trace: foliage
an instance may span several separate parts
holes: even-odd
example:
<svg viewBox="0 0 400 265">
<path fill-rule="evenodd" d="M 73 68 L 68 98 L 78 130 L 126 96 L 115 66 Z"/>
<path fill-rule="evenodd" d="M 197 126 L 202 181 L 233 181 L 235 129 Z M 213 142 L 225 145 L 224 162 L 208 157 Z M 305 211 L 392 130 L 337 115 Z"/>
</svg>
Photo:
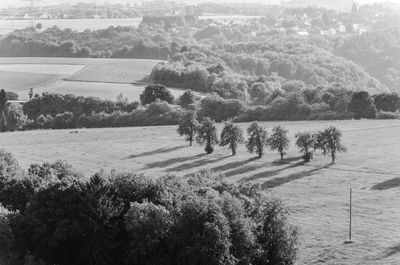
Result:
<svg viewBox="0 0 400 265">
<path fill-rule="evenodd" d="M 192 104 L 194 104 L 196 96 L 195 95 L 192 90 L 188 89 L 179 97 L 179 106 L 180 104 L 183 108 L 187 108 Z"/>
<path fill-rule="evenodd" d="M 268 144 L 271 150 L 277 150 L 279 153 L 282 160 L 285 153 L 285 152 L 289 147 L 289 143 L 288 132 L 285 128 L 279 125 L 272 129 L 272 133 L 270 137 L 268 139 Z"/>
<path fill-rule="evenodd" d="M 375 118 L 376 112 L 376 106 L 375 106 L 373 98 L 369 96 L 368 92 L 362 91 L 360 92 L 354 92 L 353 96 L 349 105 L 349 110 L 354 113 L 354 117 L 355 119 L 368 118 Z"/>
<path fill-rule="evenodd" d="M 320 132 L 316 135 L 316 138 L 315 149 L 320 149 L 325 156 L 329 154 L 330 154 L 332 159 L 332 163 L 335 163 L 336 156 L 338 152 L 346 152 L 346 148 L 342 143 L 342 134 L 340 130 L 333 126 L 330 127 Z"/>
<path fill-rule="evenodd" d="M 27 116 L 23 113 L 22 107 L 21 105 L 17 103 L 18 104 L 8 104 L 6 110 L 7 130 L 12 131 L 20 130 L 24 128 L 24 127 L 28 122 Z"/>
<path fill-rule="evenodd" d="M 110 174 L 98 173 L 88 178 L 78 175 L 65 163 L 59 162 L 55 164 L 32 165 L 29 171 L 30 177 L 38 181 L 28 201 L 18 213 L 6 212 L 0 216 L 0 260 L 5 264 L 47 264 L 177 264 L 210 264 L 214 265 L 245 264 L 264 264 L 275 265 L 294 264 L 297 255 L 297 231 L 289 222 L 289 213 L 279 200 L 268 198 L 260 192 L 248 193 L 246 189 L 227 182 L 219 175 L 215 175 L 209 172 L 202 172 L 186 178 L 167 176 L 156 179 L 130 173 L 119 173 L 114 171 Z M 10 154 L 3 152 L 1 166 L 6 161 L 9 169 L 16 166 Z M 21 172 L 10 178 L 19 178 Z M 4 184 L 4 179 L 0 179 L 0 183 Z"/>
<path fill-rule="evenodd" d="M 391 112 L 395 112 L 399 110 L 400 106 L 400 97 L 398 94 L 394 93 L 389 94 L 387 93 L 383 93 L 372 96 L 374 99 L 374 103 L 378 111 L 382 111 L 387 112 L 387 111 Z"/>
<path fill-rule="evenodd" d="M 206 144 L 205 150 L 207 154 L 211 154 L 214 150 L 213 146 L 218 143 L 218 139 L 216 126 L 215 125 L 215 121 L 208 117 L 204 117 L 198 129 L 196 140 L 199 144 Z"/>
<path fill-rule="evenodd" d="M 305 162 L 309 162 L 313 157 L 313 153 L 311 149 L 315 148 L 316 140 L 316 136 L 315 134 L 311 132 L 306 131 L 304 132 L 299 132 L 295 135 L 296 139 L 296 145 L 299 149 L 300 153 L 302 154 L 302 158 L 303 158 Z"/>
<path fill-rule="evenodd" d="M 247 150 L 251 153 L 255 152 L 257 153 L 259 158 L 263 157 L 265 147 L 267 146 L 268 142 L 268 135 L 267 131 L 256 122 L 253 122 L 247 130 L 249 137 L 246 143 Z"/>
<path fill-rule="evenodd" d="M 238 144 L 240 144 L 244 142 L 243 132 L 239 126 L 234 124 L 230 121 L 226 122 L 225 121 L 225 125 L 221 133 L 220 142 L 220 146 L 226 146 L 228 145 L 230 150 L 232 151 L 232 156 L 236 155 L 237 148 Z"/>
<path fill-rule="evenodd" d="M 194 139 L 195 135 L 198 130 L 199 124 L 197 120 L 197 116 L 196 112 L 192 110 L 187 110 L 179 120 L 178 128 L 177 131 L 180 136 L 186 135 L 186 141 L 189 141 L 190 146 L 192 146 L 192 143 Z"/>
<path fill-rule="evenodd" d="M 164 101 L 171 104 L 173 102 L 174 98 L 170 91 L 165 87 L 161 85 L 155 84 L 151 84 L 147 86 L 146 86 L 144 91 L 143 92 L 140 96 L 140 100 L 142 105 L 146 105 L 156 101 L 157 100 Z"/>
</svg>

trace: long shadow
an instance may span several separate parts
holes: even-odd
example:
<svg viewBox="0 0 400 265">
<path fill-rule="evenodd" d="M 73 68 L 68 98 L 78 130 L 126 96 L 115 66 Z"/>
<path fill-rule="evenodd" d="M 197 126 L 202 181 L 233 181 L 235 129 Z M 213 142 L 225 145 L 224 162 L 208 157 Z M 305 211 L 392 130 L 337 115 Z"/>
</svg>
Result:
<svg viewBox="0 0 400 265">
<path fill-rule="evenodd" d="M 245 179 L 243 180 L 247 181 L 250 181 L 255 180 L 260 178 L 271 177 L 276 175 L 285 170 L 296 167 L 304 165 L 305 164 L 304 160 L 293 164 L 290 164 L 287 166 L 274 170 L 270 170 L 256 174 L 252 176 Z M 243 173 L 245 173 L 244 171 Z"/>
<path fill-rule="evenodd" d="M 371 190 L 387 190 L 393 188 L 399 187 L 400 185 L 400 177 L 396 177 L 396 178 L 391 179 L 377 184 L 371 187 Z"/>
<path fill-rule="evenodd" d="M 219 166 L 217 166 L 213 168 L 211 168 L 211 170 L 216 171 L 226 171 L 228 170 L 237 168 L 245 165 L 249 163 L 258 159 L 259 158 L 253 158 L 243 161 L 237 161 L 229 163 Z"/>
<path fill-rule="evenodd" d="M 188 146 L 175 146 L 177 147 L 165 148 L 161 148 L 150 151 L 137 154 L 131 155 L 125 158 L 126 159 L 130 159 L 139 157 L 150 156 L 155 154 L 166 153 L 172 152 L 186 147 Z"/>
<path fill-rule="evenodd" d="M 161 161 L 154 162 L 146 164 L 145 169 L 148 169 L 157 167 L 161 168 L 162 167 L 167 167 L 173 164 L 177 163 L 181 163 L 189 161 L 194 160 L 207 155 L 208 154 L 200 154 L 195 156 L 189 157 L 181 157 L 169 159 Z"/>
<path fill-rule="evenodd" d="M 174 172 L 178 172 L 186 170 L 191 169 L 202 166 L 208 164 L 216 163 L 229 157 L 232 157 L 230 156 L 223 156 L 225 157 L 220 157 L 212 159 L 206 158 L 189 163 L 183 164 L 173 168 L 171 168 L 167 171 Z"/>
<path fill-rule="evenodd" d="M 293 157 L 276 160 L 272 162 L 273 165 L 288 164 L 289 164 L 296 161 L 302 160 L 302 157 L 300 156 L 296 157 Z"/>
<path fill-rule="evenodd" d="M 323 169 L 328 168 L 332 165 L 330 164 L 329 164 L 322 167 L 315 168 L 311 170 L 295 173 L 285 177 L 277 178 L 270 180 L 265 182 L 261 185 L 262 189 L 267 189 L 277 187 L 295 180 L 297 180 L 305 177 L 310 176 Z"/>
<path fill-rule="evenodd" d="M 384 256 L 385 258 L 388 257 L 392 256 L 400 252 L 400 244 L 397 244 L 397 245 L 389 247 L 386 252 Z"/>
</svg>

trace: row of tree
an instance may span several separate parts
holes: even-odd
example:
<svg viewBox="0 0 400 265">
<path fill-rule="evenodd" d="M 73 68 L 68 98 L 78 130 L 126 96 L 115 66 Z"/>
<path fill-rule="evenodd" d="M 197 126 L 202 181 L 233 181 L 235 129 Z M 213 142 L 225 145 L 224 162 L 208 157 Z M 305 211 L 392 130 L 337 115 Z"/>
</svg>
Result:
<svg viewBox="0 0 400 265">
<path fill-rule="evenodd" d="M 250 153 L 257 153 L 260 159 L 268 146 L 270 150 L 279 152 L 281 159 L 283 159 L 286 152 L 289 148 L 289 141 L 288 130 L 281 126 L 277 126 L 272 129 L 272 134 L 268 137 L 268 131 L 256 122 L 252 123 L 247 129 L 248 139 L 245 141 L 243 132 L 240 126 L 230 121 L 226 121 L 219 138 L 218 137 L 217 129 L 214 121 L 208 117 L 203 118 L 201 123 L 198 122 L 196 112 L 192 110 L 188 110 L 180 119 L 177 131 L 180 136 L 185 136 L 191 147 L 194 140 L 200 144 L 205 145 L 205 150 L 207 154 L 213 153 L 215 145 L 226 146 L 232 151 L 232 156 L 236 155 L 238 146 L 245 143 L 246 147 Z M 340 130 L 333 126 L 328 128 L 317 133 L 307 132 L 300 132 L 295 135 L 296 139 L 296 144 L 300 151 L 305 162 L 309 162 L 313 155 L 313 151 L 317 150 L 321 150 L 324 156 L 330 155 L 332 159 L 332 163 L 335 163 L 337 153 L 346 151 L 345 147 L 342 143 L 342 134 Z"/>
</svg>

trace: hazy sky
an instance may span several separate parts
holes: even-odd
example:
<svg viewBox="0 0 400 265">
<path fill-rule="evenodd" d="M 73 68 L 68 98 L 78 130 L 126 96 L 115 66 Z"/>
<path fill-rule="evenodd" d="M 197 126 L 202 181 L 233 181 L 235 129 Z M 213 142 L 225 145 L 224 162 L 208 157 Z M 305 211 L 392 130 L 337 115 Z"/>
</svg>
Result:
<svg viewBox="0 0 400 265">
<path fill-rule="evenodd" d="M 257 2 L 270 3 L 272 4 L 281 2 L 281 0 L 177 0 L 175 1 L 192 2 L 222 2 L 220 3 L 229 2 Z M 19 6 L 24 5 L 28 6 L 30 4 L 29 0 L 0 0 L 0 8 L 6 8 L 10 6 Z M 96 0 L 39 0 L 34 0 L 39 2 L 36 4 L 45 5 L 49 5 L 57 3 L 65 3 L 88 2 L 96 2 Z M 133 3 L 135 2 L 140 3 L 147 0 L 106 0 L 109 3 Z M 396 2 L 399 0 L 356 0 L 356 2 L 361 3 L 387 2 Z M 99 3 L 103 3 L 104 0 L 97 0 Z M 353 0 L 348 0 L 351 1 Z"/>
</svg>

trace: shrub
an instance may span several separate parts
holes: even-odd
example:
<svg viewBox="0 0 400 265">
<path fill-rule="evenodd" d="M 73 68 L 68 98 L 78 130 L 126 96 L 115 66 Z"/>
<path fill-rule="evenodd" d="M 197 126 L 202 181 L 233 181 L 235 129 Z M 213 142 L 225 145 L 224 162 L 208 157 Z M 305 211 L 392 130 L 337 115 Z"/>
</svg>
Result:
<svg viewBox="0 0 400 265">
<path fill-rule="evenodd" d="M 164 86 L 156 84 L 152 84 L 147 86 L 146 86 L 144 91 L 143 92 L 140 96 L 140 100 L 142 105 L 144 105 L 152 103 L 156 101 L 157 100 L 164 101 L 168 103 L 172 103 L 174 99 L 174 98 L 170 91 Z"/>
<path fill-rule="evenodd" d="M 398 112 L 382 111 L 378 111 L 376 114 L 376 119 L 400 119 L 400 114 Z"/>
</svg>

